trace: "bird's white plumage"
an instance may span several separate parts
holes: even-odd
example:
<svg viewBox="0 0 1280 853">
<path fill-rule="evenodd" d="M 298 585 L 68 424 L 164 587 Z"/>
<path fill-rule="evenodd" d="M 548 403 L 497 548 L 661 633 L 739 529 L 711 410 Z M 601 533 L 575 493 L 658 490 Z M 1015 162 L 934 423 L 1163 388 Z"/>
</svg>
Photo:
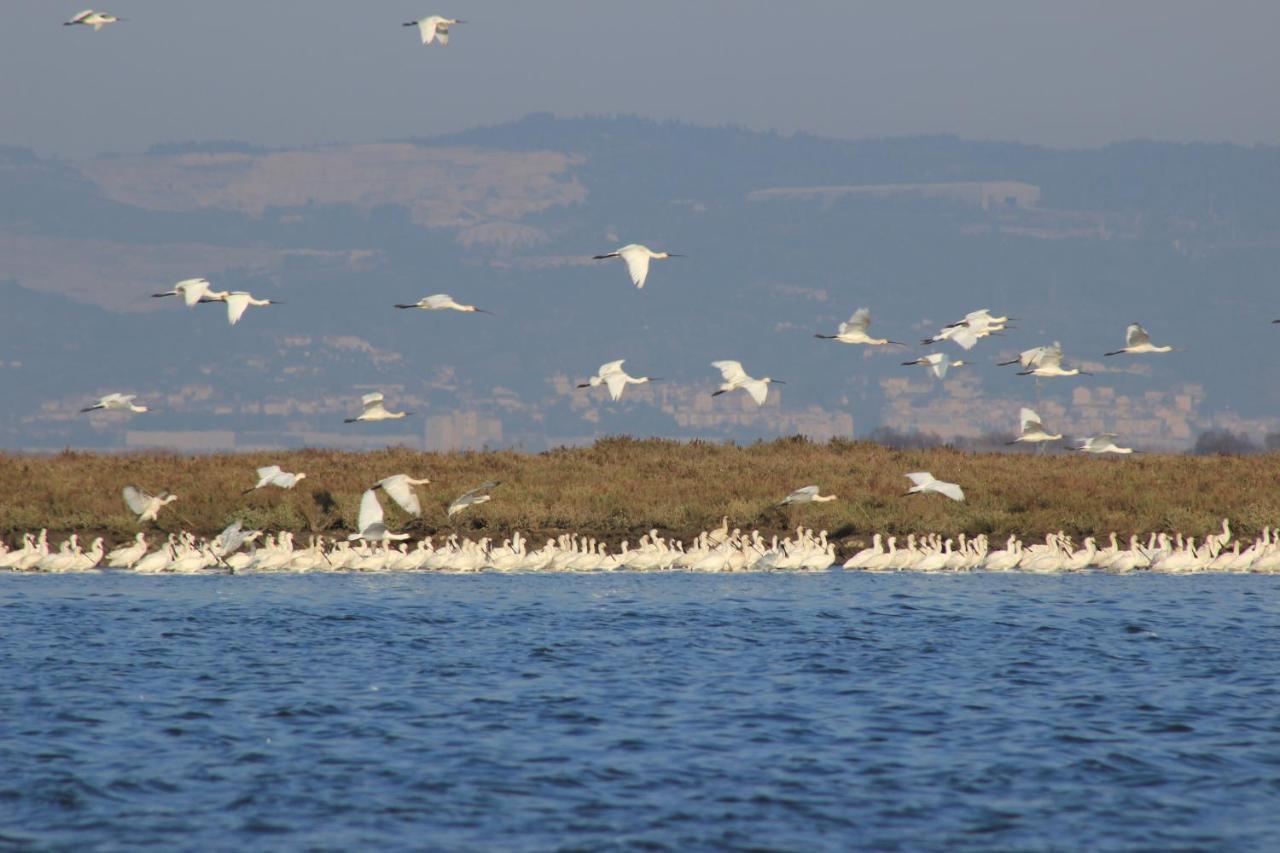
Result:
<svg viewBox="0 0 1280 853">
<path fill-rule="evenodd" d="M 358 515 L 357 526 L 361 532 L 367 530 L 371 525 L 384 523 L 384 512 L 377 498 L 376 489 L 368 489 L 362 495 Z"/>
<path fill-rule="evenodd" d="M 362 396 L 362 412 L 358 417 L 346 419 L 346 422 L 367 421 L 376 421 L 405 418 L 408 412 L 391 412 L 384 407 L 384 395 L 380 392 L 371 392 Z"/>
<path fill-rule="evenodd" d="M 269 486 L 273 486 L 284 489 L 292 489 L 302 479 L 307 475 L 303 473 L 296 473 L 286 472 L 278 465 L 264 466 L 257 469 L 258 482 L 250 491 L 263 488 Z"/>
<path fill-rule="evenodd" d="M 133 394 L 111 393 L 101 397 L 94 405 L 82 409 L 81 413 L 97 410 L 128 411 L 135 413 L 143 413 L 148 411 L 148 407 L 133 403 L 137 396 Z"/>
<path fill-rule="evenodd" d="M 1133 452 L 1132 448 L 1119 447 L 1115 441 L 1118 436 L 1113 433 L 1104 433 L 1085 438 L 1082 444 L 1078 449 L 1088 453 L 1105 453 L 1128 454 Z"/>
<path fill-rule="evenodd" d="M 781 381 L 766 377 L 756 379 L 748 375 L 744 370 L 740 362 L 733 360 L 719 360 L 711 363 L 711 366 L 719 370 L 724 380 L 716 394 L 724 393 L 739 389 L 745 390 L 758 405 L 763 405 L 767 398 L 769 383 Z"/>
<path fill-rule="evenodd" d="M 227 316 L 229 324 L 234 326 L 238 323 L 248 307 L 253 306 L 264 306 L 274 304 L 271 299 L 255 299 L 250 292 L 236 291 L 215 296 L 227 304 Z"/>
<path fill-rule="evenodd" d="M 471 506 L 489 501 L 491 497 L 487 492 L 500 484 L 495 481 L 490 481 L 461 495 L 450 504 L 447 510 L 447 515 L 451 516 Z"/>
<path fill-rule="evenodd" d="M 936 492 L 956 501 L 964 501 L 964 493 L 959 485 L 938 480 L 929 472 L 915 472 L 905 474 L 914 484 L 908 493 Z"/>
<path fill-rule="evenodd" d="M 646 281 L 652 259 L 666 259 L 674 256 L 667 252 L 656 252 L 643 244 L 628 244 L 612 252 L 601 255 L 593 256 L 596 260 L 617 257 L 622 259 L 626 264 L 631 281 L 638 289 L 643 288 Z"/>
<path fill-rule="evenodd" d="M 414 486 L 430 482 L 427 478 L 416 480 L 404 474 L 396 474 L 378 481 L 377 486 L 382 488 L 405 512 L 417 516 L 421 516 L 421 505 Z"/>
<path fill-rule="evenodd" d="M 1133 323 L 1126 327 L 1126 347 L 1136 347 L 1145 344 L 1150 344 L 1150 337 L 1146 330 L 1139 324 Z"/>
</svg>

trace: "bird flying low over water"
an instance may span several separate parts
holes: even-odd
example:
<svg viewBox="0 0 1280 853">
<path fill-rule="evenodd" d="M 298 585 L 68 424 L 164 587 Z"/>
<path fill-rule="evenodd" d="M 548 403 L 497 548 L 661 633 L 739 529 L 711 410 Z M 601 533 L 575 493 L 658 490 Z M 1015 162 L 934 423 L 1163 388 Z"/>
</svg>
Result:
<svg viewBox="0 0 1280 853">
<path fill-rule="evenodd" d="M 723 381 L 719 388 L 712 396 L 716 396 L 739 389 L 745 390 L 758 405 L 763 405 L 766 399 L 770 383 L 786 384 L 784 381 L 767 377 L 756 379 L 746 374 L 740 362 L 733 360 L 719 360 L 710 364 L 721 372 Z"/>
<path fill-rule="evenodd" d="M 1034 443 L 1061 440 L 1062 434 L 1048 434 L 1042 425 L 1040 417 L 1034 410 L 1023 406 L 1020 410 L 1020 435 L 1012 441 L 1005 443 L 1010 445 L 1021 442 Z"/>
<path fill-rule="evenodd" d="M 597 387 L 603 384 L 607 387 L 609 395 L 613 401 L 619 401 L 627 384 L 642 384 L 653 381 L 659 381 L 661 377 L 632 377 L 623 370 L 622 366 L 626 359 L 620 359 L 600 365 L 597 375 L 591 377 L 587 382 L 578 384 L 577 388 Z"/>
<path fill-rule="evenodd" d="M 423 45 L 427 45 L 437 40 L 443 47 L 449 43 L 449 28 L 455 24 L 467 23 L 463 20 L 447 18 L 439 15 L 432 15 L 416 20 L 403 23 L 403 27 L 418 27 Z"/>
<path fill-rule="evenodd" d="M 358 532 L 348 535 L 348 541 L 363 540 L 369 542 L 380 542 L 402 540 L 409 538 L 410 534 L 390 532 L 384 524 L 384 512 L 378 500 L 375 487 L 363 492 L 359 509 L 357 524 Z"/>
<path fill-rule="evenodd" d="M 470 305 L 459 304 L 449 294 L 435 294 L 424 298 L 415 303 L 409 304 L 397 304 L 393 307 L 400 309 L 419 309 L 436 311 L 441 310 L 452 310 L 467 313 L 481 313 L 492 314 L 493 312 Z"/>
<path fill-rule="evenodd" d="M 230 294 L 225 291 L 212 291 L 210 280 L 203 278 L 192 278 L 180 281 L 174 285 L 173 289 L 164 292 L 151 294 L 155 297 L 180 296 L 187 307 L 194 307 L 197 303 L 219 301 Z"/>
<path fill-rule="evenodd" d="M 933 353 L 914 360 L 900 363 L 904 366 L 915 365 L 922 365 L 929 369 L 936 378 L 944 380 L 949 369 L 967 365 L 963 360 L 952 360 L 942 353 Z"/>
<path fill-rule="evenodd" d="M 430 483 L 429 478 L 416 479 L 404 474 L 396 474 L 380 480 L 371 487 L 370 491 L 375 491 L 380 488 L 389 496 L 407 513 L 416 516 L 421 516 L 421 505 L 413 487 Z"/>
<path fill-rule="evenodd" d="M 886 345 L 893 345 L 906 346 L 903 343 L 886 339 L 869 337 L 867 330 L 872 317 L 868 308 L 858 308 L 847 321 L 839 324 L 837 334 L 831 335 L 815 334 L 814 337 L 821 339 L 836 340 L 842 343 L 851 344 L 864 344 L 873 346 Z"/>
<path fill-rule="evenodd" d="M 685 256 L 666 252 L 656 252 L 641 244 L 629 244 L 611 252 L 593 256 L 594 260 L 608 259 L 618 257 L 622 258 L 625 262 L 632 282 L 638 289 L 643 288 L 648 274 L 651 259 L 663 259 Z"/>
<path fill-rule="evenodd" d="M 1130 454 L 1135 451 L 1131 448 L 1121 447 L 1115 444 L 1116 434 L 1110 433 L 1104 433 L 1082 439 L 1082 445 L 1076 449 L 1083 452 L 1099 454 L 1103 453 Z"/>
<path fill-rule="evenodd" d="M 97 12 L 91 9 L 87 9 L 78 13 L 68 20 L 64 22 L 63 26 L 80 25 L 90 26 L 96 31 L 100 31 L 104 25 L 120 22 L 125 19 L 110 14 Z"/>
<path fill-rule="evenodd" d="M 133 401 L 137 395 L 129 394 L 111 393 L 100 398 L 94 405 L 81 409 L 81 414 L 97 410 L 108 410 L 121 411 L 125 410 L 135 413 L 148 412 L 148 407 L 134 404 Z"/>
<path fill-rule="evenodd" d="M 1062 351 L 1060 343 L 1055 342 L 1051 346 L 1045 347 L 1033 366 L 1019 372 L 1018 375 L 1030 375 L 1038 377 L 1061 377 L 1079 375 L 1092 375 L 1077 368 L 1066 369 L 1062 368 Z"/>
<path fill-rule="evenodd" d="M 452 502 L 447 509 L 447 514 L 450 518 L 455 514 L 464 510 L 471 506 L 489 501 L 491 497 L 488 492 L 499 485 L 501 481 L 489 481 L 461 495 Z"/>
<path fill-rule="evenodd" d="M 256 485 L 242 493 L 247 494 L 253 491 L 269 486 L 273 486 L 288 490 L 293 488 L 300 480 L 306 477 L 306 473 L 285 473 L 279 465 L 273 465 L 259 468 L 256 472 L 259 479 Z"/>
<path fill-rule="evenodd" d="M 780 502 L 779 506 L 794 504 L 817 502 L 827 502 L 836 500 L 838 496 L 832 495 L 819 495 L 819 486 L 815 485 L 810 485 L 795 490 Z"/>
<path fill-rule="evenodd" d="M 913 485 L 908 491 L 906 495 L 930 492 L 936 492 L 956 501 L 964 501 L 964 494 L 961 488 L 957 484 L 938 481 L 930 472 L 917 472 L 904 475 L 912 481 Z"/>
<path fill-rule="evenodd" d="M 154 496 L 136 487 L 129 485 L 122 490 L 123 499 L 127 507 L 138 516 L 138 522 L 155 521 L 160 510 L 167 504 L 177 500 L 177 496 L 166 491 Z"/>
<path fill-rule="evenodd" d="M 361 414 L 354 418 L 348 418 L 343 421 L 347 423 L 353 423 L 361 421 L 378 421 L 404 418 L 412 412 L 389 412 L 384 405 L 384 395 L 380 392 L 372 392 L 361 397 L 363 409 Z"/>
<path fill-rule="evenodd" d="M 1173 346 L 1156 346 L 1152 344 L 1148 333 L 1141 325 L 1135 322 L 1126 327 L 1126 343 L 1123 348 L 1115 351 L 1104 353 L 1105 357 L 1124 354 L 1164 353 L 1173 351 Z"/>
</svg>

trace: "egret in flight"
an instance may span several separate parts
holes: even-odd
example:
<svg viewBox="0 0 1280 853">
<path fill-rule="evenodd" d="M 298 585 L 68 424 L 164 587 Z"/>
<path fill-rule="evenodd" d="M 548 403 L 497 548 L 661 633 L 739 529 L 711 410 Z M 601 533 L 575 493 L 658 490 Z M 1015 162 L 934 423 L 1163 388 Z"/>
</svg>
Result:
<svg viewBox="0 0 1280 853">
<path fill-rule="evenodd" d="M 913 365 L 924 365 L 937 379 L 944 379 L 949 369 L 964 366 L 966 362 L 959 360 L 952 360 L 942 353 L 933 353 L 914 360 L 900 363 L 904 366 Z"/>
<path fill-rule="evenodd" d="M 432 15 L 418 20 L 405 22 L 403 27 L 418 27 L 423 44 L 428 45 L 437 39 L 442 46 L 449 44 L 449 28 L 454 25 L 467 22 L 463 20 L 447 18 L 439 15 Z"/>
<path fill-rule="evenodd" d="M 380 488 L 389 496 L 407 513 L 416 516 L 421 516 L 421 505 L 413 487 L 430 483 L 429 478 L 416 479 L 406 474 L 397 474 L 381 479 L 369 489 L 373 491 Z"/>
<path fill-rule="evenodd" d="M 363 395 L 361 399 L 363 408 L 361 414 L 354 418 L 348 418 L 343 421 L 347 423 L 353 423 L 361 421 L 378 421 L 404 418 L 412 412 L 389 412 L 384 405 L 384 395 L 380 392 L 373 392 Z"/>
<path fill-rule="evenodd" d="M 957 484 L 938 481 L 930 472 L 916 472 L 905 475 L 912 481 L 913 485 L 908 491 L 906 495 L 930 492 L 936 492 L 956 501 L 964 501 L 963 491 Z"/>
<path fill-rule="evenodd" d="M 122 493 L 126 506 L 134 513 L 138 515 L 139 523 L 156 520 L 159 511 L 167 504 L 177 500 L 177 496 L 166 491 L 154 496 L 132 485 L 124 487 Z"/>
<path fill-rule="evenodd" d="M 1062 352 L 1060 343 L 1055 342 L 1051 346 L 1045 347 L 1035 365 L 1019 372 L 1018 375 L 1031 375 L 1037 377 L 1061 377 L 1079 375 L 1093 375 L 1076 368 L 1066 369 L 1062 368 Z"/>
<path fill-rule="evenodd" d="M 778 506 L 815 502 L 827 502 L 837 500 L 837 495 L 819 495 L 819 486 L 815 485 L 810 485 L 795 490 L 780 502 Z"/>
<path fill-rule="evenodd" d="M 501 483 L 497 481 L 490 481 L 461 495 L 450 504 L 447 510 L 447 515 L 451 517 L 471 506 L 490 501 L 491 496 L 487 493 Z"/>
<path fill-rule="evenodd" d="M 68 20 L 64 22 L 63 26 L 80 25 L 92 26 L 95 31 L 100 31 L 103 26 L 125 20 L 114 15 L 97 12 L 91 9 L 87 9 L 78 13 Z"/>
<path fill-rule="evenodd" d="M 164 292 L 152 294 L 153 297 L 181 296 L 187 307 L 194 307 L 196 303 L 218 301 L 229 295 L 227 291 L 213 291 L 209 280 L 202 278 L 193 278 L 180 281 L 174 285 L 173 289 Z"/>
<path fill-rule="evenodd" d="M 1018 437 L 1005 444 L 1026 443 L 1036 443 L 1061 440 L 1062 434 L 1049 434 L 1042 425 L 1040 417 L 1034 410 L 1023 406 L 1020 410 L 1020 433 Z"/>
<path fill-rule="evenodd" d="M 363 540 L 369 542 L 382 542 L 409 539 L 409 534 L 399 534 L 390 532 L 386 527 L 384 521 L 384 512 L 377 498 L 376 489 L 372 488 L 362 494 L 357 523 L 358 532 L 348 535 L 348 541 Z"/>
<path fill-rule="evenodd" d="M 873 346 L 887 345 L 885 344 L 906 346 L 900 342 L 879 338 L 870 337 L 867 332 L 871 317 L 869 309 L 865 308 L 858 308 L 851 316 L 848 321 L 840 323 L 838 327 L 838 333 L 834 335 L 815 334 L 815 338 L 833 340 L 848 344 L 863 344 Z"/>
<path fill-rule="evenodd" d="M 711 366 L 719 370 L 722 375 L 723 381 L 719 388 L 712 396 L 716 396 L 739 389 L 745 390 L 758 405 L 763 405 L 766 399 L 770 383 L 786 384 L 784 381 L 767 377 L 756 379 L 746 374 L 740 362 L 733 360 L 719 360 L 711 363 Z"/>
<path fill-rule="evenodd" d="M 200 300 L 205 302 L 216 301 L 226 302 L 227 308 L 227 317 L 229 324 L 235 326 L 249 306 L 269 306 L 267 305 L 283 304 L 273 299 L 256 299 L 248 291 L 235 291 L 230 293 L 225 292 L 212 294 L 210 299 Z"/>
<path fill-rule="evenodd" d="M 424 298 L 415 303 L 409 304 L 397 304 L 393 307 L 400 309 L 419 309 L 435 311 L 444 310 L 451 310 L 468 313 L 481 313 L 492 314 L 492 312 L 477 307 L 473 305 L 466 305 L 458 303 L 449 294 L 435 294 Z"/>
<path fill-rule="evenodd" d="M 639 244 L 629 244 L 612 252 L 593 256 L 594 260 L 608 259 L 618 257 L 622 258 L 626 263 L 631 280 L 638 289 L 643 288 L 648 274 L 651 259 L 664 259 L 684 256 L 665 252 L 655 252 L 646 246 Z"/>
<path fill-rule="evenodd" d="M 1082 445 L 1077 449 L 1083 452 L 1099 454 L 1103 453 L 1130 454 L 1134 452 L 1132 448 L 1121 447 L 1115 444 L 1116 434 L 1110 433 L 1104 433 L 1082 439 Z"/>
<path fill-rule="evenodd" d="M 293 488 L 299 481 L 307 476 L 305 473 L 292 473 L 284 472 L 280 466 L 276 465 L 257 468 L 256 472 L 259 479 L 256 485 L 242 493 L 246 494 L 268 486 L 273 486 L 288 490 Z"/>
<path fill-rule="evenodd" d="M 642 384 L 653 381 L 658 381 L 660 377 L 632 377 L 623 370 L 622 366 L 626 359 L 621 359 L 601 365 L 596 376 L 591 377 L 587 382 L 578 384 L 577 388 L 597 387 L 603 384 L 607 387 L 609 395 L 613 401 L 618 401 L 621 397 L 625 388 L 629 384 Z"/>
<path fill-rule="evenodd" d="M 1173 347 L 1168 345 L 1162 346 L 1156 346 L 1152 344 L 1148 333 L 1141 325 L 1135 322 L 1126 327 L 1126 345 L 1121 349 L 1103 354 L 1107 356 L 1126 354 L 1162 353 L 1173 351 Z"/>
<path fill-rule="evenodd" d="M 100 398 L 94 405 L 81 409 L 81 414 L 97 410 L 125 410 L 135 413 L 148 412 L 148 407 L 134 404 L 133 401 L 137 395 L 129 394 L 111 393 Z"/>
</svg>

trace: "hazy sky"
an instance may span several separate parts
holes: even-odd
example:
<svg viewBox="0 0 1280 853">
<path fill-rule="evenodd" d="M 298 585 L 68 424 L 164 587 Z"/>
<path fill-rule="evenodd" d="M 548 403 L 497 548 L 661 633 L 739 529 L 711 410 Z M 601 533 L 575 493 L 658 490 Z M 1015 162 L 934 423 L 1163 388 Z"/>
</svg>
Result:
<svg viewBox="0 0 1280 853">
<path fill-rule="evenodd" d="M 539 0 L 428 0 L 103 0 L 100 9 L 131 19 L 101 32 L 59 25 L 85 1 L 5 0 L 0 30 L 0 143 L 28 145 L 47 155 L 139 150 L 154 143 L 231 138 L 277 146 L 424 136 L 513 119 L 535 110 L 567 115 L 617 112 L 854 138 L 940 132 L 1072 146 L 1135 138 L 1280 143 L 1280 118 L 1273 87 L 1280 76 L 1280 4 L 1274 0 L 900 0 L 873 2 L 846 0 L 649 0 L 642 2 Z M 435 12 L 466 18 L 447 48 L 425 47 L 400 22 Z"/>
</svg>

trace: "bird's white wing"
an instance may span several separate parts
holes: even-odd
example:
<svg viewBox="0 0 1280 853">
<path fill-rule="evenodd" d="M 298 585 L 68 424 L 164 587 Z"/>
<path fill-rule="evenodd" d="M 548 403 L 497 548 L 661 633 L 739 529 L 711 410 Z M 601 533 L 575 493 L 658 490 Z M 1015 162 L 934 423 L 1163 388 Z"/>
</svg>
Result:
<svg viewBox="0 0 1280 853">
<path fill-rule="evenodd" d="M 760 380 L 753 380 L 746 383 L 742 386 L 758 405 L 763 405 L 766 400 L 768 391 L 768 384 Z"/>
<path fill-rule="evenodd" d="M 913 472 L 905 475 L 915 486 L 924 486 L 934 481 L 933 475 L 928 472 Z"/>
<path fill-rule="evenodd" d="M 1135 323 L 1129 325 L 1126 330 L 1126 347 L 1132 347 L 1150 343 L 1149 333 L 1139 324 Z"/>
<path fill-rule="evenodd" d="M 392 499 L 407 513 L 417 516 L 421 516 L 421 506 L 417 495 L 413 487 L 405 479 L 394 477 L 383 481 L 383 488 Z"/>
<path fill-rule="evenodd" d="M 78 13 L 68 20 L 68 24 L 78 23 L 94 13 L 92 9 L 87 9 Z"/>
<path fill-rule="evenodd" d="M 956 484 L 937 481 L 936 480 L 932 486 L 932 490 L 940 493 L 955 501 L 964 501 L 964 494 L 960 486 Z"/>
<path fill-rule="evenodd" d="M 362 407 L 366 410 L 374 406 L 383 402 L 384 397 L 381 392 L 374 392 L 363 395 L 361 399 Z"/>
<path fill-rule="evenodd" d="M 626 263 L 633 284 L 638 288 L 643 288 L 649 271 L 650 259 L 648 253 L 637 250 L 623 250 L 620 255 Z"/>
<path fill-rule="evenodd" d="M 437 39 L 442 46 L 449 44 L 449 28 L 447 24 L 438 24 L 436 28 Z"/>
<path fill-rule="evenodd" d="M 245 292 L 239 292 L 227 295 L 224 300 L 227 305 L 227 315 L 229 324 L 234 325 L 239 321 L 246 309 L 250 298 L 250 294 Z"/>
<path fill-rule="evenodd" d="M 807 497 L 811 498 L 817 495 L 819 488 L 817 485 L 810 485 L 794 490 L 787 498 L 788 501 L 795 501 Z"/>
<path fill-rule="evenodd" d="M 865 308 L 859 308 L 854 312 L 846 323 L 841 324 L 839 330 L 842 334 L 848 331 L 860 331 L 865 333 L 869 325 L 871 318 L 869 309 Z"/>
<path fill-rule="evenodd" d="M 1062 352 L 1060 343 L 1056 342 L 1053 345 L 1044 347 L 1036 366 L 1039 367 L 1060 367 L 1062 360 Z"/>
<path fill-rule="evenodd" d="M 615 401 L 619 400 L 627 383 L 627 377 L 621 372 L 612 372 L 604 375 L 604 379 L 611 399 Z"/>
<path fill-rule="evenodd" d="M 257 469 L 256 473 L 260 480 L 262 479 L 273 478 L 282 473 L 282 468 L 277 465 L 270 465 L 272 466 L 261 467 Z"/>
<path fill-rule="evenodd" d="M 1026 433 L 1033 429 L 1042 429 L 1040 417 L 1035 411 L 1024 406 L 1020 411 L 1020 428 L 1022 433 Z"/>
<path fill-rule="evenodd" d="M 425 297 L 423 302 L 428 309 L 435 310 L 440 310 L 446 308 L 455 301 L 449 294 L 435 294 Z"/>
<path fill-rule="evenodd" d="M 740 362 L 733 360 L 712 361 L 711 366 L 719 370 L 724 380 L 729 383 L 744 381 L 747 377 Z"/>
<path fill-rule="evenodd" d="M 425 45 L 430 44 L 436 36 L 437 29 L 435 21 L 428 18 L 417 22 L 422 42 Z"/>
<path fill-rule="evenodd" d="M 940 358 L 936 359 L 929 359 L 930 369 L 936 377 L 941 380 L 945 378 L 950 366 L 949 359 Z"/>
<path fill-rule="evenodd" d="M 130 510 L 136 514 L 141 515 L 146 511 L 148 505 L 153 498 L 147 493 L 133 486 L 125 486 L 122 492 L 124 501 Z"/>
<path fill-rule="evenodd" d="M 618 360 L 606 363 L 600 366 L 598 373 L 599 376 L 606 377 L 610 374 L 620 373 L 625 359 Z"/>
<path fill-rule="evenodd" d="M 202 279 L 195 279 L 182 281 L 174 288 L 181 293 L 184 302 L 187 307 L 194 307 L 207 292 L 208 288 L 208 283 Z"/>
<path fill-rule="evenodd" d="M 384 518 L 384 512 L 377 498 L 376 490 L 370 489 L 363 493 L 359 510 L 357 525 L 360 531 L 364 531 L 374 524 L 382 523 Z"/>
<path fill-rule="evenodd" d="M 950 336 L 951 340 L 966 350 L 970 349 L 978 342 L 978 336 L 970 326 L 958 326 Z"/>
<path fill-rule="evenodd" d="M 1047 347 L 1043 346 L 1038 346 L 1020 353 L 1019 360 L 1022 366 L 1029 368 L 1033 368 L 1039 366 L 1040 362 L 1043 357 Z"/>
</svg>

